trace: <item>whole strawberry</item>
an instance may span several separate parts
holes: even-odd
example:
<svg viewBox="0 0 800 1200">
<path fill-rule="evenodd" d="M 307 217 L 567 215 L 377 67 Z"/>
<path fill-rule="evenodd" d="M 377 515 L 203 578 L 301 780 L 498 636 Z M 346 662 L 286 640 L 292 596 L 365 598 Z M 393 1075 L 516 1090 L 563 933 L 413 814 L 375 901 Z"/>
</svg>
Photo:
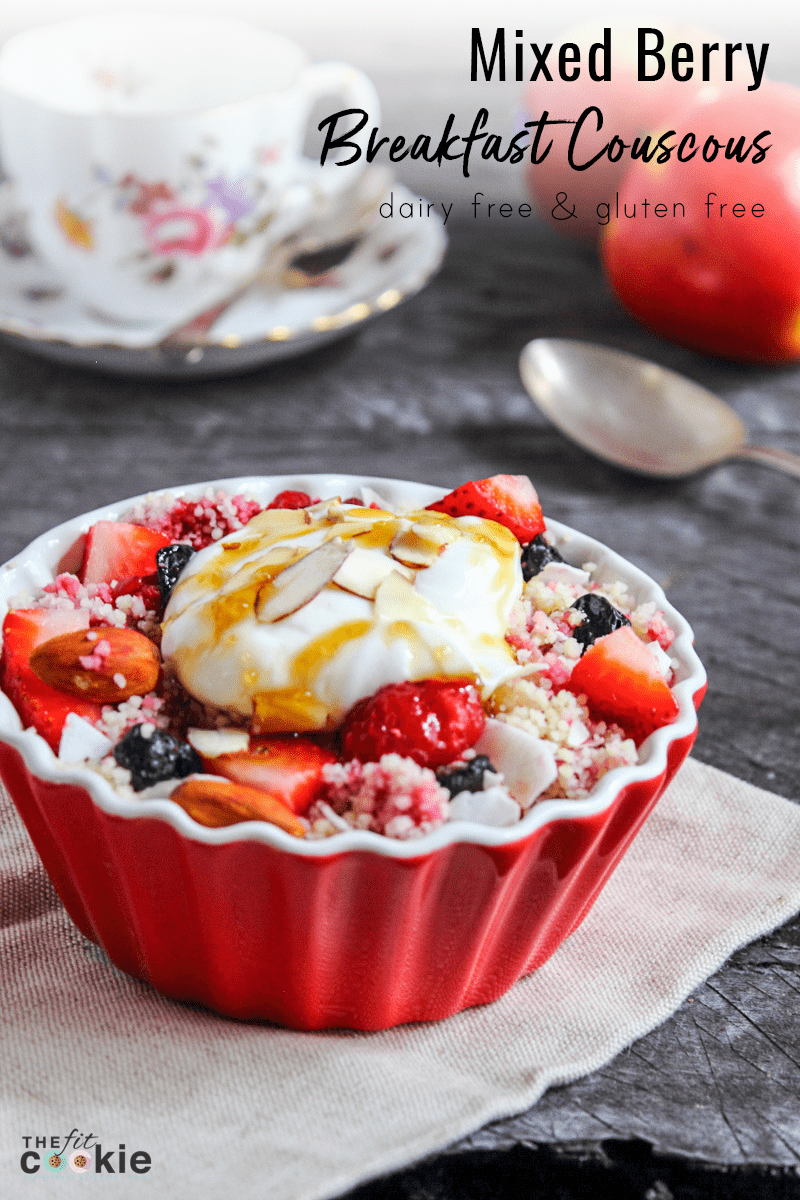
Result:
<svg viewBox="0 0 800 1200">
<path fill-rule="evenodd" d="M 363 762 L 376 762 L 385 754 L 396 753 L 426 767 L 438 767 L 454 761 L 480 738 L 486 720 L 475 685 L 468 679 L 450 680 L 426 680 L 385 685 L 373 695 L 358 702 L 346 716 L 342 730 L 344 758 L 356 758 Z"/>
</svg>

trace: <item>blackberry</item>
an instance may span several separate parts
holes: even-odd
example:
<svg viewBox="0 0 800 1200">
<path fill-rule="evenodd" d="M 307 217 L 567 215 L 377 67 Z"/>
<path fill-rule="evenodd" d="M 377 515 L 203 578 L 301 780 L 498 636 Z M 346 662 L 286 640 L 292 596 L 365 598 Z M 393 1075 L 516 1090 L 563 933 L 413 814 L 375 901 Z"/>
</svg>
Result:
<svg viewBox="0 0 800 1200">
<path fill-rule="evenodd" d="M 129 730 L 113 749 L 113 755 L 117 763 L 131 772 L 131 784 L 135 791 L 140 791 L 160 781 L 175 778 L 182 778 L 195 772 L 203 772 L 202 761 L 192 747 L 160 729 L 154 727 L 150 737 L 142 735 L 143 725 L 138 723 Z"/>
<path fill-rule="evenodd" d="M 578 598 L 571 606 L 582 614 L 583 620 L 581 624 L 574 628 L 572 636 L 583 646 L 582 654 L 598 639 L 611 633 L 625 625 L 630 625 L 629 619 L 603 596 L 597 593 L 589 592 Z"/>
<path fill-rule="evenodd" d="M 563 558 L 558 550 L 547 542 L 543 534 L 539 534 L 530 542 L 522 548 L 521 562 L 523 577 L 526 582 L 539 573 L 549 562 L 564 562 Z"/>
<path fill-rule="evenodd" d="M 449 790 L 451 797 L 465 791 L 476 792 L 483 790 L 483 776 L 485 771 L 497 772 L 486 755 L 478 755 L 463 765 L 450 769 L 442 769 L 436 773 L 439 784 Z"/>
<path fill-rule="evenodd" d="M 186 565 L 195 552 L 190 545 L 183 543 L 173 543 L 159 549 L 156 553 L 156 558 L 159 588 L 163 602 L 166 605 L 172 591 Z"/>
</svg>

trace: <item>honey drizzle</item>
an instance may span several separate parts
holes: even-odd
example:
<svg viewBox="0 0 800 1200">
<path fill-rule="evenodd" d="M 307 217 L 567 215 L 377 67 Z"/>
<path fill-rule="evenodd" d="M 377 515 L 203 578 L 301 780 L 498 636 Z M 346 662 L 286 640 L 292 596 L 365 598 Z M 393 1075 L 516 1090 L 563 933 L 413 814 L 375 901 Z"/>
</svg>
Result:
<svg viewBox="0 0 800 1200">
<path fill-rule="evenodd" d="M 372 628 L 373 622 L 367 619 L 348 622 L 313 639 L 291 662 L 290 673 L 294 681 L 293 686 L 271 689 L 253 696 L 253 730 L 265 733 L 308 731 L 324 727 L 327 715 L 327 706 L 314 695 L 313 686 L 318 672 L 344 645 L 365 635 Z"/>
</svg>

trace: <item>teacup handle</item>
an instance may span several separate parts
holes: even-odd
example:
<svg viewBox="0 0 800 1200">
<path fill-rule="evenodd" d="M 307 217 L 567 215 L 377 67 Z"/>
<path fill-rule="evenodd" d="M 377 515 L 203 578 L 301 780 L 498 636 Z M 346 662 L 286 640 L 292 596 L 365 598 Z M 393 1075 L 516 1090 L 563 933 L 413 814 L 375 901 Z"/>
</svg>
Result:
<svg viewBox="0 0 800 1200">
<path fill-rule="evenodd" d="M 344 62 L 332 61 L 310 65 L 303 73 L 300 85 L 305 89 L 311 107 L 319 100 L 329 96 L 341 98 L 343 108 L 363 109 L 368 115 L 368 119 L 359 133 L 349 139 L 361 148 L 361 156 L 355 164 L 339 167 L 330 159 L 323 169 L 318 161 L 307 159 L 307 180 L 326 197 L 334 197 L 352 185 L 355 176 L 360 174 L 367 165 L 365 154 L 371 129 L 380 121 L 380 103 L 377 91 L 367 76 L 357 68 Z"/>
</svg>

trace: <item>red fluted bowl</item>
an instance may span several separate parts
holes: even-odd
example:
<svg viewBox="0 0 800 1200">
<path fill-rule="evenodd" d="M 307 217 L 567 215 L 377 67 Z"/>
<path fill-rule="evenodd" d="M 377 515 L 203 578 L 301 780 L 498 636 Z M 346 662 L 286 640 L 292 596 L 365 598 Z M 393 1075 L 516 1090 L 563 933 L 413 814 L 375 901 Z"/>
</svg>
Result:
<svg viewBox="0 0 800 1200">
<path fill-rule="evenodd" d="M 245 1019 L 266 1019 L 297 1029 L 379 1029 L 413 1021 L 438 1019 L 500 997 L 517 979 L 541 965 L 582 920 L 659 796 L 691 749 L 697 730 L 696 710 L 705 690 L 705 672 L 693 649 L 691 630 L 654 581 L 604 546 L 555 522 L 547 525 L 568 561 L 598 563 L 594 578 L 623 580 L 639 602 L 654 600 L 678 635 L 669 653 L 678 663 L 673 691 L 680 707 L 677 721 L 651 735 L 641 746 L 638 764 L 609 771 L 585 800 L 543 800 L 515 827 L 499 829 L 455 821 L 416 841 L 400 842 L 364 831 L 342 833 L 321 841 L 303 842 L 262 821 L 212 830 L 198 825 L 173 801 L 123 798 L 102 778 L 83 766 L 63 766 L 36 732 L 23 729 L 11 702 L 0 692 L 0 775 L 70 916 L 84 935 L 101 945 L 115 965 L 173 998 L 200 1003 L 222 1014 Z M 392 504 L 424 505 L 443 494 L 440 489 L 396 481 L 348 476 L 281 477 L 226 480 L 171 490 L 174 495 L 201 493 L 208 486 L 251 492 L 264 502 L 286 487 L 318 496 L 350 496 L 364 483 Z M 0 619 L 10 596 L 51 579 L 62 553 L 96 520 L 119 518 L 135 499 L 72 520 L 36 540 L 0 573 Z"/>
</svg>

